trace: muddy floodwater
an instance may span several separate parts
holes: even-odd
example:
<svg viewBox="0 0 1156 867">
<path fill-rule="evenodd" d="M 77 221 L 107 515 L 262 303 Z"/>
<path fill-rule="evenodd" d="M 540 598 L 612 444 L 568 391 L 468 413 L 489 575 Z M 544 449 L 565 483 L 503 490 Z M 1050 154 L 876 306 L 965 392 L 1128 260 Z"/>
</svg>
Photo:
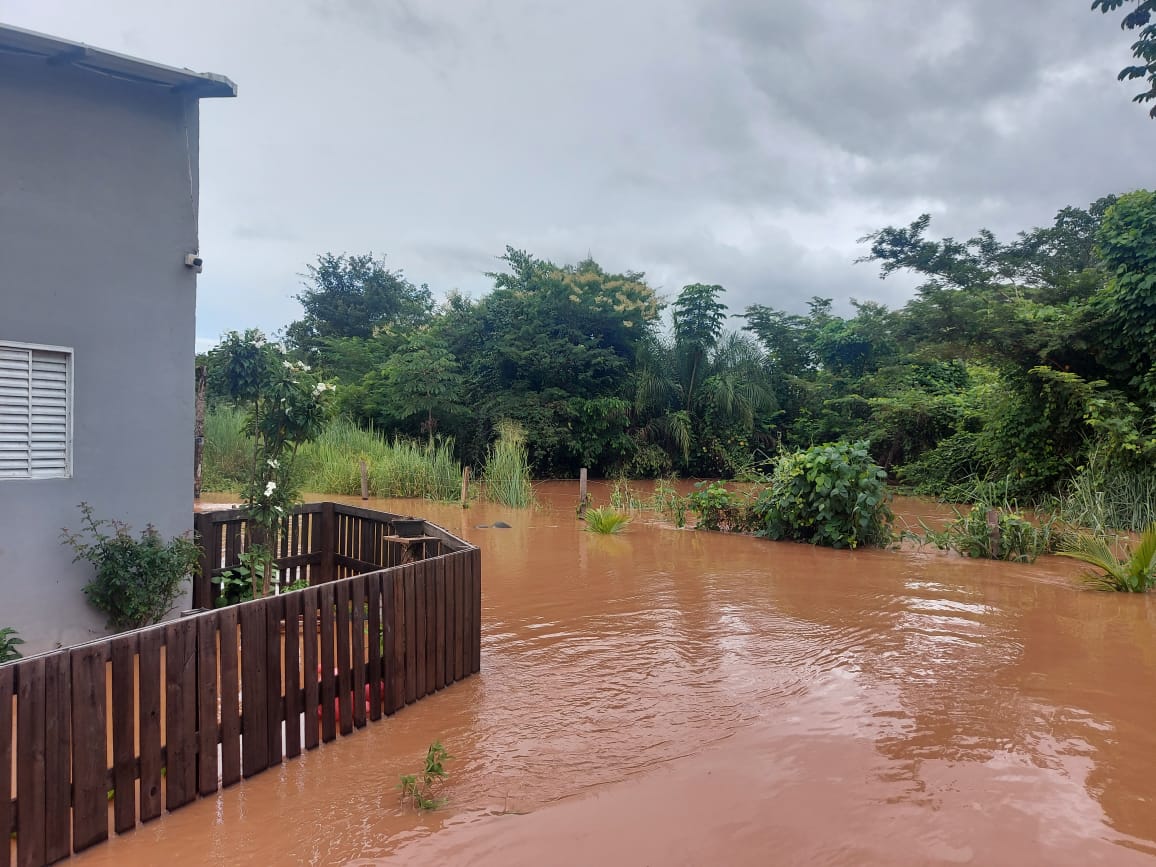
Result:
<svg viewBox="0 0 1156 867">
<path fill-rule="evenodd" d="M 875 864 L 1074 865 L 1156 863 L 1156 615 L 1151 599 L 1073 590 L 1074 564 L 1048 557 L 1031 566 L 971 562 L 933 552 L 843 552 L 686 530 L 638 519 L 618 538 L 584 534 L 575 518 L 576 484 L 552 483 L 539 491 L 547 507 L 533 511 L 378 500 L 371 507 L 421 515 L 482 546 L 484 566 L 482 672 L 386 719 L 75 858 L 85 865 L 452 864 L 472 865 Z M 439 738 L 452 754 L 446 808 L 421 816 L 398 805 L 397 777 L 418 770 L 427 745 Z M 511 529 L 477 528 L 500 519 Z"/>
</svg>

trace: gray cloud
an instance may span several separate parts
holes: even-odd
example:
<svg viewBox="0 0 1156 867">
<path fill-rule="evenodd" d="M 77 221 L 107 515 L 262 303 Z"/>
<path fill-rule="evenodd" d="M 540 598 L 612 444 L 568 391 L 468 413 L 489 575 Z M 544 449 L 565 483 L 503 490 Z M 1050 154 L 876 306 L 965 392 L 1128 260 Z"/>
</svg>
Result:
<svg viewBox="0 0 1156 867">
<path fill-rule="evenodd" d="M 238 100 L 203 103 L 201 239 L 208 265 L 200 283 L 198 337 L 204 344 L 226 329 L 257 325 L 272 331 L 298 316 L 299 272 L 325 250 L 388 252 L 390 265 L 438 293 L 454 288 L 480 295 L 506 243 L 564 262 L 593 253 L 607 268 L 642 270 L 670 297 L 692 280 L 723 283 L 732 312 L 756 302 L 800 310 L 811 295 L 903 303 L 914 282 L 903 277 L 880 282 L 871 266 L 853 264 L 858 236 L 931 211 L 934 231 L 966 237 L 983 225 L 1003 233 L 1049 222 L 1057 209 L 1152 183 L 1150 155 L 1156 130 L 1114 75 L 1127 61 L 1127 38 L 1113 18 L 1049 0 L 850 0 L 838 3 L 768 3 L 763 0 L 441 0 L 314 0 L 306 4 L 204 0 L 191 16 L 145 0 L 112 0 L 97 7 L 78 0 L 6 0 L 6 21 L 169 63 L 228 74 L 241 86 Z"/>
</svg>

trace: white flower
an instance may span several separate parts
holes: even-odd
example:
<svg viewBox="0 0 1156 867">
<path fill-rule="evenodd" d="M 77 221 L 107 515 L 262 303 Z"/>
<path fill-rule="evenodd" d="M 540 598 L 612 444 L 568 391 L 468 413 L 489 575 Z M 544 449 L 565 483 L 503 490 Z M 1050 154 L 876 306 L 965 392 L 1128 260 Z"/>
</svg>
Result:
<svg viewBox="0 0 1156 867">
<path fill-rule="evenodd" d="M 290 361 L 284 360 L 282 363 L 284 368 L 292 370 L 294 366 Z"/>
<path fill-rule="evenodd" d="M 275 481 L 269 481 L 266 486 L 264 494 L 265 497 L 271 497 L 277 486 Z"/>
<path fill-rule="evenodd" d="M 275 459 L 268 459 L 267 464 L 270 468 L 275 469 L 279 469 L 279 462 Z"/>
<path fill-rule="evenodd" d="M 314 396 L 320 396 L 326 392 L 336 390 L 336 386 L 326 382 L 318 382 L 314 387 L 313 392 Z"/>
</svg>

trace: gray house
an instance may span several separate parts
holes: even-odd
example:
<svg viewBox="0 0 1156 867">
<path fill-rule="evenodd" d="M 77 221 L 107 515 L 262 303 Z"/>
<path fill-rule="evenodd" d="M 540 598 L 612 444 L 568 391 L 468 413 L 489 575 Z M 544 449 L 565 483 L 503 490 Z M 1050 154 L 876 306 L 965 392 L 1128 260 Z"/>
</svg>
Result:
<svg viewBox="0 0 1156 867">
<path fill-rule="evenodd" d="M 194 401 L 193 375 L 196 275 L 200 268 L 198 241 L 198 123 L 200 98 L 236 96 L 236 87 L 226 78 L 176 69 L 15 28 L 0 26 L 0 627 L 16 626 L 34 652 L 104 634 L 103 616 L 88 606 L 81 588 L 92 571 L 59 542 L 61 527 L 79 529 L 81 501 L 92 504 L 98 517 L 128 521 L 136 531 L 151 523 L 167 536 L 191 529 Z"/>
</svg>

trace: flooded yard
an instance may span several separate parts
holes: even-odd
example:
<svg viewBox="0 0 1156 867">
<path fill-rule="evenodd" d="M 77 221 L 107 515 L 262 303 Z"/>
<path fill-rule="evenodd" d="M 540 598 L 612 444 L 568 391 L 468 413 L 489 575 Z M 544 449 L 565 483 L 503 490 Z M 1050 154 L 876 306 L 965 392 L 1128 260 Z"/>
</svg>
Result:
<svg viewBox="0 0 1156 867">
<path fill-rule="evenodd" d="M 80 864 L 701 864 L 1156 864 L 1156 731 L 1156 611 L 1150 598 L 1089 593 L 1072 588 L 1073 564 L 1048 557 L 1031 566 L 967 561 L 934 552 L 846 552 L 685 530 L 637 519 L 621 537 L 586 534 L 574 515 L 576 484 L 551 483 L 539 489 L 546 508 L 529 511 L 375 499 L 370 507 L 418 514 L 483 547 L 482 672 L 386 719 L 76 857 Z M 436 739 L 451 751 L 448 807 L 422 816 L 399 805 L 397 777 L 418 770 L 427 745 Z M 900 504 L 909 517 L 921 504 Z M 478 527 L 502 520 L 512 528 Z"/>
</svg>

